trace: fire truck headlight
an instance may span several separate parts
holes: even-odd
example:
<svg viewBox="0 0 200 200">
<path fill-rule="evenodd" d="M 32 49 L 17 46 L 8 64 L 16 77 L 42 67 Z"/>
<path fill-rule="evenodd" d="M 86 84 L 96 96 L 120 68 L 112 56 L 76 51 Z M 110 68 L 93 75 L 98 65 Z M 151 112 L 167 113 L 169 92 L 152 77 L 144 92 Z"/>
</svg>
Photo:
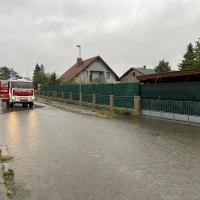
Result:
<svg viewBox="0 0 200 200">
<path fill-rule="evenodd" d="M 13 95 L 12 100 L 15 100 L 15 97 Z"/>
<path fill-rule="evenodd" d="M 35 99 L 33 95 L 32 97 L 29 98 L 30 101 L 33 101 Z"/>
</svg>

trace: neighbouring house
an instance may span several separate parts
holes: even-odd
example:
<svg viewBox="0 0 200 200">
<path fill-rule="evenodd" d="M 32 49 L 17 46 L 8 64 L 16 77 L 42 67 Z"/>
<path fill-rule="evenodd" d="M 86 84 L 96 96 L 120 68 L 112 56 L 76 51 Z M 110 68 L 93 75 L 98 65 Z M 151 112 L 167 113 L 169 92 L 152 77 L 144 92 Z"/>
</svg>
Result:
<svg viewBox="0 0 200 200">
<path fill-rule="evenodd" d="M 61 75 L 59 79 L 61 80 L 61 82 L 65 81 L 81 83 L 114 83 L 118 81 L 119 81 L 119 77 L 117 75 L 108 65 L 100 56 L 98 56 L 84 60 L 81 59 L 83 58 L 77 58 L 77 62 L 74 65 Z"/>
<path fill-rule="evenodd" d="M 120 81 L 123 83 L 134 82 L 139 82 L 137 78 L 137 76 L 151 74 L 155 73 L 154 69 L 147 69 L 145 65 L 144 67 L 140 68 L 131 68 L 127 71 L 120 77 Z"/>
</svg>

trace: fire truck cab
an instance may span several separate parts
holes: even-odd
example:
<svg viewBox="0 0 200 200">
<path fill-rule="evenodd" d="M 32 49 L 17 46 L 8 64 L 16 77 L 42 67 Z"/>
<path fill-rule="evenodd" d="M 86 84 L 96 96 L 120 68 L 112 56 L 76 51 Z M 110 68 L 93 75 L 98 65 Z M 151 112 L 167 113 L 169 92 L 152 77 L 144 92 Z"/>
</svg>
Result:
<svg viewBox="0 0 200 200">
<path fill-rule="evenodd" d="M 10 80 L 8 84 L 9 90 L 9 106 L 12 107 L 13 107 L 14 104 L 21 104 L 24 106 L 29 106 L 29 108 L 32 108 L 34 104 L 34 98 L 35 100 L 34 93 L 33 85 L 32 81 L 27 80 L 23 79 L 18 79 L 16 80 Z"/>
</svg>

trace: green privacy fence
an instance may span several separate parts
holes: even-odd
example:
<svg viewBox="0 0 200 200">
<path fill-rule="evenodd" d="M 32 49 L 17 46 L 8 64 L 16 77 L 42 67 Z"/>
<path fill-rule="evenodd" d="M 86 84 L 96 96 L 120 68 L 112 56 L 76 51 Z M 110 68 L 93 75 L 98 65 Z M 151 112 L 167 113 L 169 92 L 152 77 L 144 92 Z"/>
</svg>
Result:
<svg viewBox="0 0 200 200">
<path fill-rule="evenodd" d="M 117 107 L 132 108 L 134 107 L 134 99 L 132 97 L 128 96 L 114 96 L 114 106 Z"/>
<path fill-rule="evenodd" d="M 83 102 L 92 103 L 93 97 L 93 95 L 91 94 L 83 94 L 82 96 L 82 100 Z"/>
<path fill-rule="evenodd" d="M 53 85 L 42 86 L 40 90 L 42 91 L 46 91 L 67 92 L 77 93 L 88 94 L 110 95 L 119 96 L 138 96 L 139 94 L 139 84 L 137 83 L 119 83 L 115 84 L 86 84 L 80 85 L 76 84 L 60 85 L 53 86 Z"/>
<path fill-rule="evenodd" d="M 79 101 L 80 99 L 80 93 L 73 93 L 71 94 L 72 96 L 72 100 L 75 101 Z"/>
<path fill-rule="evenodd" d="M 142 84 L 140 86 L 140 95 L 142 100 L 141 105 L 141 106 L 143 110 L 152 110 L 166 112 L 171 113 L 175 113 L 191 115 L 196 115 L 200 116 L 200 82 L 176 82 L 178 83 L 174 83 Z"/>
<path fill-rule="evenodd" d="M 55 92 L 57 98 L 70 99 L 75 101 L 79 101 L 80 99 L 80 92 L 82 95 L 82 101 L 88 103 L 92 103 L 93 95 L 94 94 L 95 94 L 96 104 L 109 106 L 110 102 L 110 95 L 113 95 L 113 105 L 114 107 L 125 108 L 133 108 L 134 106 L 134 96 L 138 96 L 139 94 L 139 84 L 137 83 L 119 83 L 115 84 L 86 84 L 80 85 L 76 84 L 62 85 L 51 86 L 53 85 L 42 86 L 39 92 L 45 96 L 55 97 Z"/>
<path fill-rule="evenodd" d="M 169 83 L 149 84 L 141 84 L 140 87 L 140 95 L 142 99 L 155 99 L 164 100 L 183 101 L 195 101 L 200 102 L 200 82 L 178 82 L 176 83 Z"/>
<path fill-rule="evenodd" d="M 142 99 L 141 103 L 142 105 L 142 109 L 146 110 L 163 111 L 161 112 L 176 113 L 181 114 L 194 115 L 199 116 L 200 114 L 200 102 L 188 101 L 180 101 L 164 100 L 146 99 Z"/>
<path fill-rule="evenodd" d="M 101 105 L 109 106 L 110 102 L 110 101 L 109 97 L 111 96 L 105 95 L 96 95 L 96 104 Z"/>
</svg>

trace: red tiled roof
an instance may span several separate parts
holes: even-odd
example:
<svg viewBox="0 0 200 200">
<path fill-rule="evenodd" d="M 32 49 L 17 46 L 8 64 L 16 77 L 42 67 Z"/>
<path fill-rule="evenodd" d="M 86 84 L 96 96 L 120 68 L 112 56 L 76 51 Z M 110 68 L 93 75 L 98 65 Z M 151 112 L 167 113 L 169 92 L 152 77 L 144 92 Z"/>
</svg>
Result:
<svg viewBox="0 0 200 200">
<path fill-rule="evenodd" d="M 87 59 L 82 61 L 82 64 L 78 66 L 78 65 L 77 61 L 76 64 L 75 64 L 64 73 L 61 75 L 59 79 L 64 80 L 72 81 L 73 79 L 83 71 L 89 67 L 92 63 L 98 59 L 102 59 L 101 60 L 113 73 L 116 77 L 117 80 L 118 78 L 118 77 L 114 72 L 103 60 L 100 56 L 95 56 L 95 57 Z"/>
</svg>

